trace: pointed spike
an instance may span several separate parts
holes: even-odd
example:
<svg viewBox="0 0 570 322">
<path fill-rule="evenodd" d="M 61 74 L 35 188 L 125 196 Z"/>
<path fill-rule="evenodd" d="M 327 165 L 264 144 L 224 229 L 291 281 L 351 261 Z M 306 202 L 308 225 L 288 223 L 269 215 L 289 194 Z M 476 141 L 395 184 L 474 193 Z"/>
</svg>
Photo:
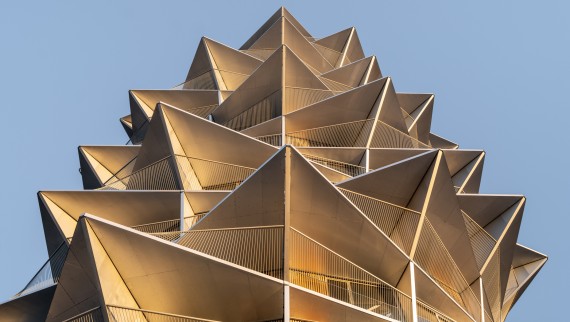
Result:
<svg viewBox="0 0 570 322">
<path fill-rule="evenodd" d="M 208 50 L 205 37 L 202 38 L 198 46 L 192 63 L 185 81 L 187 82 L 204 74 L 213 69 L 211 62 L 211 58 Z"/>
<path fill-rule="evenodd" d="M 105 307 L 101 293 L 100 278 L 96 270 L 86 225 L 85 220 L 81 220 L 77 226 L 73 235 L 72 241 L 58 283 L 50 308 L 47 321 L 62 321 L 71 318 L 95 307 Z"/>
</svg>

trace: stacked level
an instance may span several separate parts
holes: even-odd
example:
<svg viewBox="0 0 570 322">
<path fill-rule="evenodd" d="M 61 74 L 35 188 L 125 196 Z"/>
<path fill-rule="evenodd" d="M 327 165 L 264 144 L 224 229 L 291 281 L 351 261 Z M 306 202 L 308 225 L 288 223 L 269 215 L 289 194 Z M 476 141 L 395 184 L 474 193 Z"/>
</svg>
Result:
<svg viewBox="0 0 570 322">
<path fill-rule="evenodd" d="M 396 93 L 392 79 L 382 76 L 376 57 L 366 57 L 354 27 L 317 40 L 285 9 L 281 8 L 238 50 L 203 37 L 184 83 L 168 90 L 133 90 L 129 92 L 131 114 L 120 119 L 133 145 L 119 146 L 81 146 L 79 152 L 84 191 L 44 191 L 37 194 L 50 259 L 20 294 L 0 306 L 0 316 L 8 321 L 481 321 L 502 321 L 547 259 L 544 255 L 516 243 L 525 203 L 524 196 L 478 194 L 485 153 L 479 150 L 461 150 L 456 144 L 430 132 L 435 95 Z"/>
</svg>

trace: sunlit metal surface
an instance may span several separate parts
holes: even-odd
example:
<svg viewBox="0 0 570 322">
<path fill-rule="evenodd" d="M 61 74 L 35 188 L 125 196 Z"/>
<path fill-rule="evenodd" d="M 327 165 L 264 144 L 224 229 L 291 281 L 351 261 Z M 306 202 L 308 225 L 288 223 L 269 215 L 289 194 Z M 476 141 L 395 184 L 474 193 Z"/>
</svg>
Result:
<svg viewBox="0 0 570 322">
<path fill-rule="evenodd" d="M 130 113 L 119 120 L 130 138 L 126 146 L 80 146 L 79 155 L 84 191 L 42 191 L 37 194 L 50 259 L 15 298 L 0 305 L 0 321 L 114 322 L 133 321 L 191 322 L 220 321 L 403 321 L 407 322 L 502 321 L 546 262 L 547 256 L 516 243 L 526 199 L 519 195 L 479 194 L 485 151 L 460 149 L 458 145 L 431 132 L 435 95 L 427 93 L 396 93 L 393 78 L 383 76 L 376 56 L 366 57 L 355 27 L 320 38 L 312 36 L 285 8 L 280 8 L 238 50 L 207 38 L 201 38 L 186 78 L 169 90 L 131 90 L 128 94 Z"/>
</svg>

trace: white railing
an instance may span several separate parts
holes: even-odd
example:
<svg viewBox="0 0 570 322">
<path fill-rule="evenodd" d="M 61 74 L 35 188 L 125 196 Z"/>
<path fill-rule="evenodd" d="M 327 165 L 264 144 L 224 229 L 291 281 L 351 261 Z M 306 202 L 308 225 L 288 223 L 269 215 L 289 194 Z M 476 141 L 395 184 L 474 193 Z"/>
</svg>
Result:
<svg viewBox="0 0 570 322">
<path fill-rule="evenodd" d="M 361 166 L 356 165 L 335 160 L 328 159 L 323 157 L 306 154 L 302 154 L 305 158 L 311 161 L 343 173 L 352 177 L 357 176 L 366 172 L 366 168 Z"/>
<path fill-rule="evenodd" d="M 318 147 L 365 147 L 374 122 L 374 120 L 363 120 L 338 124 L 292 132 L 286 134 L 286 143 L 295 146 Z"/>
<path fill-rule="evenodd" d="M 268 135 L 256 137 L 256 139 L 274 146 L 281 146 L 282 144 L 282 135 L 280 134 L 271 134 L 273 135 Z"/>
<path fill-rule="evenodd" d="M 145 224 L 130 227 L 141 232 L 150 233 L 156 233 L 171 232 L 180 230 L 180 219 L 174 219 L 170 220 Z"/>
<path fill-rule="evenodd" d="M 419 212 L 392 204 L 381 200 L 345 189 L 339 188 L 340 191 L 350 200 L 383 232 L 397 245 L 406 253 L 410 254 L 411 249 L 421 214 Z"/>
<path fill-rule="evenodd" d="M 96 307 L 64 321 L 62 322 L 104 322 L 104 320 L 101 309 L 100 307 Z"/>
<path fill-rule="evenodd" d="M 471 243 L 477 264 L 480 270 L 491 253 L 493 249 L 496 244 L 496 240 L 486 231 L 472 219 L 464 212 L 462 211 L 463 216 L 464 220 Z"/>
<path fill-rule="evenodd" d="M 100 190 L 177 190 L 181 189 L 180 185 L 187 190 L 233 190 L 250 175 L 257 169 L 217 161 L 176 155 L 174 159 L 170 156 L 165 157 L 157 161 L 123 177 L 113 177 L 113 180 L 109 180 Z M 175 165 L 178 169 L 182 183 L 178 182 L 176 174 L 173 167 Z"/>
<path fill-rule="evenodd" d="M 262 226 L 260 227 L 251 227 L 224 229 L 215 229 L 191 230 L 167 233 L 158 233 L 153 235 L 174 242 L 178 244 L 262 273 L 281 279 L 283 278 L 283 260 L 282 256 L 283 244 L 283 226 Z"/>
<path fill-rule="evenodd" d="M 68 251 L 68 247 L 66 243 L 62 243 L 56 250 L 23 289 L 12 298 L 20 297 L 25 295 L 48 287 L 56 284 L 58 281 L 62 271 Z"/>
<path fill-rule="evenodd" d="M 114 305 L 106 305 L 109 322 L 132 322 L 136 321 L 169 322 L 216 322 L 212 320 L 167 313 L 126 307 Z"/>
<path fill-rule="evenodd" d="M 185 190 L 233 190 L 255 171 L 255 168 L 248 167 L 222 162 L 197 158 L 176 155 L 176 162 Z"/>
<path fill-rule="evenodd" d="M 428 274 L 459 304 L 474 318 L 480 316 L 480 306 L 478 298 L 473 291 L 437 233 L 427 218 L 424 218 L 423 227 L 419 237 L 416 250 L 414 255 L 414 259 L 418 265 L 425 269 Z"/>
<path fill-rule="evenodd" d="M 417 308 L 418 322 L 455 322 L 454 320 L 432 307 L 418 300 L 417 303 Z"/>
<path fill-rule="evenodd" d="M 412 321 L 412 305 L 411 298 L 397 289 L 311 239 L 295 229 L 291 227 L 290 282 L 322 294 L 357 306 L 399 321 Z"/>
<path fill-rule="evenodd" d="M 99 190 L 178 190 L 178 186 L 176 181 L 176 177 L 171 164 L 171 157 L 168 156 L 138 170 L 122 178 L 117 178 L 111 182 L 105 183 L 107 184 Z"/>
</svg>

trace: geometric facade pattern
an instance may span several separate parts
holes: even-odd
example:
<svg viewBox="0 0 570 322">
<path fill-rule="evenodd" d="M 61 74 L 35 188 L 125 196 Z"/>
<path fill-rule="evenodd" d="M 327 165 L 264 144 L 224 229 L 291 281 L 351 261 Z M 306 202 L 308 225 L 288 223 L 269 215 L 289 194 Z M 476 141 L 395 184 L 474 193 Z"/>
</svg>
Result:
<svg viewBox="0 0 570 322">
<path fill-rule="evenodd" d="M 84 191 L 41 191 L 37 195 L 50 258 L 22 291 L 0 306 L 1 321 L 420 321 L 502 321 L 546 261 L 546 256 L 516 243 L 526 200 L 524 196 L 479 194 L 485 151 L 458 149 L 458 145 L 430 132 L 434 94 L 396 93 L 392 78 L 383 76 L 375 56 L 366 57 L 354 27 L 317 40 L 285 9 L 281 8 L 237 50 L 207 38 L 201 39 L 185 82 L 169 90 L 130 90 L 130 114 L 120 120 L 132 144 L 123 146 L 82 146 L 78 148 Z"/>
</svg>

